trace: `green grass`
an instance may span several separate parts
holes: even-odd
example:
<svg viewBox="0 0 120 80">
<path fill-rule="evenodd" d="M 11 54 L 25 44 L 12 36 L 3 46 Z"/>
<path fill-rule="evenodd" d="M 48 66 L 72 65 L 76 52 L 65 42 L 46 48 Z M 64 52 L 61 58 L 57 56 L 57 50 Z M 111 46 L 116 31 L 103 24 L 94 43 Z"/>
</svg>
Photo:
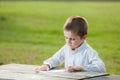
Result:
<svg viewBox="0 0 120 80">
<path fill-rule="evenodd" d="M 60 48 L 65 44 L 62 28 L 65 21 L 69 16 L 75 15 L 79 15 L 84 17 L 88 20 L 89 24 L 89 32 L 88 36 L 87 41 L 93 48 L 97 50 L 100 56 L 106 64 L 107 72 L 113 74 L 120 74 L 120 28 L 119 30 L 120 24 L 120 7 L 120 2 L 37 2 L 6 2 L 2 2 L 1 0 L 0 5 L 0 64 L 19 63 L 30 64 L 34 64 L 38 65 L 42 64 L 43 61 L 51 56 Z"/>
</svg>

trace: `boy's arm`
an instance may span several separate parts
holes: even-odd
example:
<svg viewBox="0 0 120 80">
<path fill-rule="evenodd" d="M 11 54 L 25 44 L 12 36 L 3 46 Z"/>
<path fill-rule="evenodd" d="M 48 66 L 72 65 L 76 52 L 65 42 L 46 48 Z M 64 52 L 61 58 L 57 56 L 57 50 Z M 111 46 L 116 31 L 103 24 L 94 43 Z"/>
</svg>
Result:
<svg viewBox="0 0 120 80">
<path fill-rule="evenodd" d="M 104 63 L 100 60 L 96 61 L 93 61 L 92 64 L 85 65 L 83 66 L 85 71 L 89 71 L 98 72 L 105 72 L 106 71 Z"/>
<path fill-rule="evenodd" d="M 50 58 L 46 60 L 45 60 L 43 64 L 48 64 L 50 67 L 50 69 L 55 67 L 62 63 L 64 61 L 65 53 L 64 55 L 64 50 L 65 46 L 64 46 L 59 50 Z"/>
<path fill-rule="evenodd" d="M 100 63 L 96 64 L 90 64 L 82 66 L 71 66 L 67 67 L 65 71 L 71 72 L 76 71 L 86 71 L 90 72 L 88 71 L 97 72 L 105 72 L 105 68 L 103 64 L 104 63 Z"/>
<path fill-rule="evenodd" d="M 91 52 L 88 58 L 89 64 L 83 65 L 85 71 L 89 71 L 98 72 L 105 72 L 106 71 L 105 66 L 103 62 L 99 57 L 96 51 L 92 52 Z"/>
<path fill-rule="evenodd" d="M 79 66 L 70 66 L 66 68 L 66 71 L 71 71 L 69 72 L 78 71 L 86 71 L 99 72 L 105 72 L 105 66 L 101 59 L 99 58 L 96 52 L 94 53 L 89 55 L 88 60 L 88 64 L 84 64 Z"/>
</svg>

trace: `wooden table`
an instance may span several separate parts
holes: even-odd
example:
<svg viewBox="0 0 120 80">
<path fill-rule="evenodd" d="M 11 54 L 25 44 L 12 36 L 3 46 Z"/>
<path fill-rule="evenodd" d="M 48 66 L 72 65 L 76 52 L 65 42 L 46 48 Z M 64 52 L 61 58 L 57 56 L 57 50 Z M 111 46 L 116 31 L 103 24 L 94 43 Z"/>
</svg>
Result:
<svg viewBox="0 0 120 80">
<path fill-rule="evenodd" d="M 56 70 L 52 70 L 47 72 L 41 72 L 37 74 L 34 71 L 34 69 L 38 66 L 36 65 L 17 64 L 7 64 L 5 65 L 1 65 L 0 68 L 0 80 L 120 80 L 120 76 L 118 75 L 110 75 L 106 73 L 102 73 L 88 72 L 71 72 L 73 73 L 66 72 L 62 72 L 62 69 L 61 71 L 60 69 L 61 72 L 56 72 Z M 59 71 L 58 69 L 57 71 Z"/>
</svg>

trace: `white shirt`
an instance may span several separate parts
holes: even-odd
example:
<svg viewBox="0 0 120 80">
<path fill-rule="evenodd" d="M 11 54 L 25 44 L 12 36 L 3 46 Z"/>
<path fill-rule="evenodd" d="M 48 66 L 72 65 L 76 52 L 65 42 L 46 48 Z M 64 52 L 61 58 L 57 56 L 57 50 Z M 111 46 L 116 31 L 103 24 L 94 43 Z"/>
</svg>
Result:
<svg viewBox="0 0 120 80">
<path fill-rule="evenodd" d="M 101 72 L 105 72 L 105 66 L 101 59 L 99 58 L 97 52 L 89 46 L 86 42 L 85 40 L 84 42 L 81 46 L 74 50 L 71 50 L 71 49 L 67 44 L 65 45 L 59 50 L 50 58 L 44 61 L 44 64 L 49 64 L 50 66 L 50 68 L 56 67 L 57 66 L 64 62 L 65 64 L 65 68 L 67 68 L 69 66 L 83 66 L 85 71 Z"/>
</svg>

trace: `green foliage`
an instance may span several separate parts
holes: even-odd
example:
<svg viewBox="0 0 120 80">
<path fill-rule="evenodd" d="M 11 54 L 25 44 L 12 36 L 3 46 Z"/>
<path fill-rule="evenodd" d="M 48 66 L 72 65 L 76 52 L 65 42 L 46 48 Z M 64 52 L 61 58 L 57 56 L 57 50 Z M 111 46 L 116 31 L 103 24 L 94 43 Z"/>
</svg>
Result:
<svg viewBox="0 0 120 80">
<path fill-rule="evenodd" d="M 65 21 L 69 16 L 75 15 L 79 15 L 84 17 L 88 20 L 89 24 L 89 31 L 87 41 L 90 45 L 98 51 L 101 58 L 102 58 L 106 65 L 108 74 L 109 73 L 120 74 L 120 44 L 120 28 L 119 30 L 120 22 L 120 7 L 120 3 L 118 2 L 2 2 L 1 0 L 0 5 L 0 64 L 15 63 L 36 64 L 42 64 L 43 61 L 51 56 L 60 48 L 65 44 L 62 28 Z"/>
</svg>

